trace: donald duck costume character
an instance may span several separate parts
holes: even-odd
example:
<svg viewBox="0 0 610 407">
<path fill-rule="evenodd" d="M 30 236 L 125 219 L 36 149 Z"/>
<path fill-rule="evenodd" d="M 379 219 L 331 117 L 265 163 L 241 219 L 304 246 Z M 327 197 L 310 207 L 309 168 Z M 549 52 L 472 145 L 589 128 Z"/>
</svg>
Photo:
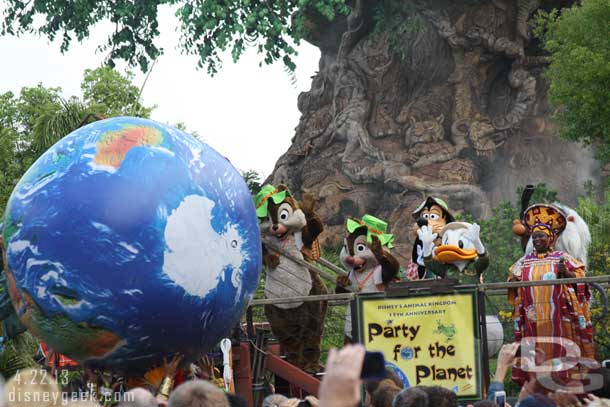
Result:
<svg viewBox="0 0 610 407">
<path fill-rule="evenodd" d="M 419 239 L 422 241 L 424 262 L 427 270 L 442 278 L 452 274 L 459 279 L 461 283 L 477 283 L 481 275 L 489 265 L 489 258 L 480 238 L 480 225 L 463 222 L 452 222 L 445 225 L 440 234 L 441 244 L 435 247 L 435 241 L 439 235 L 426 226 L 422 226 L 418 232 Z"/>
</svg>

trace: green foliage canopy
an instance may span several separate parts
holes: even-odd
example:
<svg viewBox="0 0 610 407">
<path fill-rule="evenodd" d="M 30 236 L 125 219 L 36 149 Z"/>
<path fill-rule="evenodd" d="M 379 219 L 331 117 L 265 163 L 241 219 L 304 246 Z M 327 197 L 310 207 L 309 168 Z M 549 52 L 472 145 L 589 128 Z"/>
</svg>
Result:
<svg viewBox="0 0 610 407">
<path fill-rule="evenodd" d="M 606 163 L 610 161 L 610 4 L 607 0 L 586 0 L 566 9 L 562 9 L 560 14 L 557 10 L 547 13 L 539 13 L 537 17 L 536 35 L 543 40 L 545 49 L 551 53 L 551 63 L 546 73 L 550 83 L 549 94 L 550 101 L 556 109 L 560 125 L 560 134 L 567 139 L 593 145 L 597 158 Z"/>
<path fill-rule="evenodd" d="M 157 106 L 147 107 L 143 106 L 140 100 L 140 89 L 133 84 L 134 76 L 132 72 L 128 71 L 123 75 L 117 71 L 109 67 L 103 67 L 92 70 L 90 69 L 85 70 L 81 88 L 83 92 L 83 101 L 88 107 L 88 109 L 101 115 L 110 117 L 127 115 L 141 117 L 149 117 L 151 112 Z"/>
<path fill-rule="evenodd" d="M 114 24 L 114 30 L 108 37 L 106 43 L 99 46 L 99 50 L 107 53 L 107 62 L 113 67 L 116 60 L 125 60 L 132 66 L 138 64 L 144 72 L 148 69 L 150 61 L 155 59 L 164 51 L 155 44 L 159 36 L 158 13 L 159 7 L 165 5 L 176 7 L 176 14 L 181 26 L 181 47 L 186 53 L 198 55 L 200 68 L 205 67 L 210 74 L 215 74 L 221 65 L 220 54 L 229 49 L 235 62 L 240 57 L 247 46 L 254 46 L 264 57 L 264 62 L 268 64 L 280 59 L 288 69 L 294 70 L 293 57 L 297 54 L 290 42 L 298 43 L 304 34 L 306 14 L 312 14 L 332 21 L 338 13 L 349 14 L 350 10 L 345 0 L 283 0 L 273 1 L 241 0 L 237 1 L 211 0 L 185 1 L 171 0 L 130 1 L 126 0 L 79 1 L 53 0 L 34 0 L 26 2 L 15 0 L 7 0 L 2 22 L 2 34 L 17 35 L 26 32 L 40 34 L 52 40 L 59 35 L 62 39 L 61 52 L 66 51 L 74 38 L 79 41 L 88 37 L 93 26 L 107 20 Z M 43 24 L 37 24 L 42 18 Z"/>
<path fill-rule="evenodd" d="M 245 171 L 242 171 L 241 174 L 252 195 L 255 196 L 259 192 L 262 187 L 262 183 L 261 176 L 256 170 L 249 170 Z"/>
<path fill-rule="evenodd" d="M 94 113 L 100 116 L 133 115 L 147 118 L 154 107 L 143 106 L 140 101 L 138 88 L 131 83 L 133 77 L 129 73 L 124 76 L 108 67 L 102 67 L 92 70 L 86 70 L 82 85 L 84 96 L 82 100 L 77 97 L 63 98 L 61 88 L 47 88 L 40 84 L 34 87 L 24 87 L 18 96 L 10 92 L 0 94 L 0 169 L 0 219 L 7 201 L 14 187 L 23 174 L 36 159 L 53 144 L 82 124 L 88 113 Z"/>
</svg>

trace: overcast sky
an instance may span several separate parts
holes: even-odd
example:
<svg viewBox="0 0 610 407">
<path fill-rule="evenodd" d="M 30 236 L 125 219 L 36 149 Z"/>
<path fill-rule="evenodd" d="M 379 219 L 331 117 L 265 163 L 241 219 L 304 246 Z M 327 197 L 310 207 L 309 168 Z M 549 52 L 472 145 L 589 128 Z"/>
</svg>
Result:
<svg viewBox="0 0 610 407">
<path fill-rule="evenodd" d="M 161 34 L 158 44 L 166 50 L 154 67 L 142 95 L 145 105 L 158 105 L 152 114 L 152 119 L 167 123 L 183 122 L 189 130 L 195 131 L 210 145 L 227 158 L 240 170 L 254 169 L 266 176 L 272 171 L 275 162 L 288 148 L 300 115 L 297 106 L 297 94 L 310 88 L 311 78 L 318 68 L 319 50 L 302 41 L 297 60 L 296 85 L 292 84 L 281 63 L 270 66 L 258 66 L 261 57 L 250 49 L 236 65 L 228 58 L 223 58 L 224 66 L 215 77 L 209 77 L 205 70 L 196 70 L 197 57 L 181 55 L 177 47 L 179 40 L 178 23 L 170 9 L 162 6 L 159 17 Z M 46 87 L 61 86 L 66 96 L 81 95 L 80 86 L 84 69 L 98 67 L 105 56 L 96 52 L 96 47 L 104 42 L 111 27 L 102 25 L 93 30 L 90 38 L 83 43 L 74 43 L 66 54 L 61 54 L 58 41 L 51 43 L 45 38 L 35 36 L 11 37 L 0 37 L 0 53 L 6 57 L 0 64 L 0 93 L 11 91 L 18 93 L 23 86 L 34 86 L 41 81 Z M 137 74 L 135 84 L 140 87 L 145 77 L 137 67 L 132 70 Z"/>
</svg>

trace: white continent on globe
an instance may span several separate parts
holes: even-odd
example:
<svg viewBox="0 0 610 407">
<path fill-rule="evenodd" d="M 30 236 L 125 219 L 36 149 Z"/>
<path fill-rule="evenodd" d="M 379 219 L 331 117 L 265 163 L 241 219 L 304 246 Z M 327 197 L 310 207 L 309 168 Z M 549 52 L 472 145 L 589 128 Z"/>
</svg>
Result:
<svg viewBox="0 0 610 407">
<path fill-rule="evenodd" d="M 216 287 L 220 279 L 224 279 L 224 269 L 230 266 L 232 269 L 231 282 L 241 293 L 241 266 L 245 258 L 241 250 L 243 240 L 236 226 L 231 223 L 227 223 L 225 233 L 219 234 L 213 229 L 211 223 L 212 213 L 215 203 L 206 197 L 198 195 L 188 195 L 181 203 L 168 217 L 167 225 L 165 229 L 165 238 L 167 246 L 164 255 L 164 264 L 163 269 L 166 275 L 189 294 L 203 298 Z"/>
</svg>

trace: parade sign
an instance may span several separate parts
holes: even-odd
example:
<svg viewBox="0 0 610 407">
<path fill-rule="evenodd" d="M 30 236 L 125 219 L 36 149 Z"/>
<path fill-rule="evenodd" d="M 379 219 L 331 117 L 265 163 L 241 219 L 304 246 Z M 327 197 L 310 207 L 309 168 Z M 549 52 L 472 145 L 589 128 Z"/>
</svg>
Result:
<svg viewBox="0 0 610 407">
<path fill-rule="evenodd" d="M 402 298 L 386 298 L 383 294 L 361 295 L 357 301 L 359 337 L 367 350 L 383 352 L 388 366 L 395 370 L 407 386 L 425 385 L 430 386 L 438 385 L 453 390 L 462 399 L 473 399 L 482 397 L 482 390 L 479 331 L 476 292 L 468 291 L 448 294 L 430 295 L 414 295 Z"/>
</svg>

